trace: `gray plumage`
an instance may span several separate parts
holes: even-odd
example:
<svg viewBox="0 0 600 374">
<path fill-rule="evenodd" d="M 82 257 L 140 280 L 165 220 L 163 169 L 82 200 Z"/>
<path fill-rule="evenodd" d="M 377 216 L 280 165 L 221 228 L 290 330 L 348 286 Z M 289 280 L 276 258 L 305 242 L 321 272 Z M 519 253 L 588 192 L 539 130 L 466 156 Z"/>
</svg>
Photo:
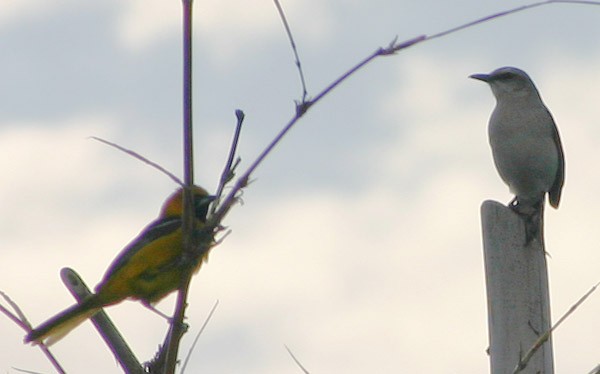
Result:
<svg viewBox="0 0 600 374">
<path fill-rule="evenodd" d="M 549 202 L 554 208 L 558 207 L 564 182 L 565 168 L 564 156 L 559 134 L 552 116 L 544 104 L 533 82 L 525 72 L 513 67 L 502 67 L 489 74 L 474 74 L 469 77 L 489 83 L 496 100 L 496 106 L 489 121 L 488 131 L 494 162 L 501 177 L 515 195 L 509 206 L 526 218 L 526 244 L 536 237 L 542 241 L 542 220 L 545 195 L 549 194 Z"/>
</svg>

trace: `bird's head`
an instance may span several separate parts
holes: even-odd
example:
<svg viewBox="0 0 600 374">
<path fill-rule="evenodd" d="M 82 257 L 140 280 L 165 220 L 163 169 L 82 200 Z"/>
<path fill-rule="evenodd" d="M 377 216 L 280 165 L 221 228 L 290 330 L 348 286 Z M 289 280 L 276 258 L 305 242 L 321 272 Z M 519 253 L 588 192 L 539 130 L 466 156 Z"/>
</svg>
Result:
<svg viewBox="0 0 600 374">
<path fill-rule="evenodd" d="M 209 195 L 207 191 L 198 186 L 194 186 L 191 191 L 195 202 L 193 203 L 196 219 L 204 222 L 206 221 L 206 217 L 210 203 L 215 199 L 215 196 Z M 162 207 L 160 217 L 164 218 L 169 217 L 182 216 L 184 203 L 183 198 L 183 188 L 180 188 L 170 196 L 165 202 Z"/>
<path fill-rule="evenodd" d="M 501 67 L 488 74 L 475 74 L 468 76 L 471 78 L 483 81 L 489 84 L 495 97 L 499 100 L 506 98 L 522 98 L 533 95 L 539 97 L 538 91 L 530 77 L 523 70 L 513 67 Z"/>
</svg>

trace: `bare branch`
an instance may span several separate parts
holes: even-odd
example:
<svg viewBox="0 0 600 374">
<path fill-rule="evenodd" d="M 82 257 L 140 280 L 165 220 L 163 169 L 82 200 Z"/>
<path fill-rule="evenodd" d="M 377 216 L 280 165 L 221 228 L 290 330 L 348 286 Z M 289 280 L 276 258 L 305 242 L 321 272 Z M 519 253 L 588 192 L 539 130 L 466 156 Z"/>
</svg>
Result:
<svg viewBox="0 0 600 374">
<path fill-rule="evenodd" d="M 596 366 L 593 370 L 588 373 L 589 374 L 600 374 L 600 364 Z"/>
<path fill-rule="evenodd" d="M 14 310 L 15 314 L 14 314 L 7 309 L 0 305 L 0 311 L 6 315 L 10 319 L 26 331 L 29 331 L 33 328 L 20 308 L 8 295 L 1 291 L 0 290 L 0 295 L 10 306 Z"/>
<path fill-rule="evenodd" d="M 1 291 L 0 290 L 0 295 L 10 306 L 14 310 L 14 314 L 0 304 L 0 311 L 6 315 L 26 332 L 30 332 L 32 328 L 30 324 L 25 315 L 20 308 L 8 295 Z M 39 344 L 39 347 L 58 373 L 62 374 L 66 373 L 58 361 L 44 344 Z M 23 371 L 25 370 L 14 368 L 16 370 Z"/>
<path fill-rule="evenodd" d="M 292 48 L 294 55 L 295 60 L 295 64 L 297 67 L 302 87 L 302 96 L 301 103 L 305 103 L 307 98 L 307 89 L 303 71 L 295 42 L 288 22 L 282 7 L 279 0 L 273 0 L 276 6 L 279 14 L 284 26 Z"/>
<path fill-rule="evenodd" d="M 12 367 L 13 370 L 24 373 L 31 374 L 40 374 L 42 373 L 27 370 L 14 367 Z"/>
<path fill-rule="evenodd" d="M 600 2 L 594 1 L 568 0 L 548 0 L 529 4 L 504 11 L 487 16 L 464 24 L 438 33 L 429 36 L 425 39 L 429 40 L 445 36 L 452 33 L 498 18 L 519 12 L 537 7 L 555 3 L 574 4 L 596 5 L 600 5 Z"/>
<path fill-rule="evenodd" d="M 150 160 L 136 152 L 132 150 L 126 148 L 117 144 L 101 138 L 92 136 L 90 138 L 115 148 L 139 160 L 156 169 L 160 171 L 172 179 L 176 183 L 181 186 L 184 186 L 180 179 L 170 172 L 158 164 Z"/>
<path fill-rule="evenodd" d="M 200 336 L 203 332 L 215 311 L 219 303 L 218 299 L 213 306 L 207 317 L 204 322 L 200 329 L 196 335 L 192 344 L 185 359 L 181 369 L 181 374 L 183 374 L 184 373 L 192 353 L 198 341 Z"/>
<path fill-rule="evenodd" d="M 121 366 L 126 369 L 128 373 L 142 373 L 141 365 L 133 352 L 104 310 L 101 310 L 90 318 L 95 327 Z M 75 270 L 65 267 L 60 271 L 61 280 L 78 303 L 93 294 L 87 285 Z"/>
<path fill-rule="evenodd" d="M 298 366 L 305 374 L 309 374 L 309 372 L 299 361 L 295 356 L 287 345 L 284 345 L 285 348 L 290 355 L 294 361 Z"/>
<path fill-rule="evenodd" d="M 556 324 L 538 338 L 538 339 L 525 355 L 521 358 L 519 362 L 514 369 L 513 374 L 517 374 L 526 367 L 528 363 L 531 358 L 535 353 L 550 337 L 553 331 L 559 327 L 587 298 L 595 291 L 600 284 L 600 282 L 596 284 L 586 293 L 573 305 L 569 309 L 556 323 Z"/>
<path fill-rule="evenodd" d="M 196 246 L 194 233 L 195 229 L 195 221 L 193 211 L 193 201 L 191 189 L 194 183 L 193 145 L 192 96 L 193 89 L 192 78 L 192 48 L 193 44 L 192 31 L 193 0 L 182 0 L 183 20 L 183 107 L 184 177 L 185 186 L 184 193 L 184 204 L 182 228 L 183 244 L 183 258 L 193 262 L 192 256 Z M 182 278 L 178 293 L 176 306 L 173 317 L 163 350 L 166 350 L 165 357 L 164 373 L 174 373 L 176 365 L 180 341 L 184 333 L 184 319 L 189 287 L 193 273 L 192 269 L 187 269 L 181 273 Z"/>
<path fill-rule="evenodd" d="M 213 204 L 211 204 L 211 214 L 214 213 L 221 199 L 223 190 L 226 184 L 232 180 L 235 176 L 234 171 L 239 164 L 240 160 L 239 158 L 234 162 L 242 126 L 245 116 L 243 110 L 235 110 L 237 120 L 236 127 L 227 161 L 222 173 L 217 191 L 215 200 Z"/>
</svg>

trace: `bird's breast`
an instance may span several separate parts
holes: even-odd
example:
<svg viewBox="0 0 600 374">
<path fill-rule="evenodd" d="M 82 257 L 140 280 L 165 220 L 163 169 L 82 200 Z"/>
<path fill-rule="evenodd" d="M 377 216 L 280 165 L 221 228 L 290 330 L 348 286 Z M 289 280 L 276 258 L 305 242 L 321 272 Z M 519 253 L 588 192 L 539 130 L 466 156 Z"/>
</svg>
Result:
<svg viewBox="0 0 600 374">
<path fill-rule="evenodd" d="M 553 119 L 543 105 L 536 109 L 531 109 L 530 105 L 512 105 L 508 107 L 497 106 L 490 119 L 489 128 L 489 139 L 495 164 L 500 175 L 516 196 L 538 198 L 549 191 L 554 182 L 559 166 L 559 153 L 553 135 Z"/>
</svg>

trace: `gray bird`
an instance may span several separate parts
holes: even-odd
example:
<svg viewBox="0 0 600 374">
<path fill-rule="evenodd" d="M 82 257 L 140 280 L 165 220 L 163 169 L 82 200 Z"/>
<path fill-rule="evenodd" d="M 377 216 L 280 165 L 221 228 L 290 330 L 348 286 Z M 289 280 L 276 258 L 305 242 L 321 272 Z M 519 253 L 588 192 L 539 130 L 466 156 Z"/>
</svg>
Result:
<svg viewBox="0 0 600 374">
<path fill-rule="evenodd" d="M 496 99 L 496 106 L 489 120 L 488 133 L 494 161 L 499 174 L 515 197 L 508 206 L 525 218 L 526 230 L 526 244 L 536 237 L 543 244 L 543 211 L 545 196 L 548 192 L 550 205 L 558 209 L 565 175 L 565 164 L 563 150 L 558 131 L 552 116 L 544 104 L 531 78 L 522 70 L 512 67 L 502 67 L 488 74 L 474 74 L 469 77 L 488 83 Z"/>
</svg>

